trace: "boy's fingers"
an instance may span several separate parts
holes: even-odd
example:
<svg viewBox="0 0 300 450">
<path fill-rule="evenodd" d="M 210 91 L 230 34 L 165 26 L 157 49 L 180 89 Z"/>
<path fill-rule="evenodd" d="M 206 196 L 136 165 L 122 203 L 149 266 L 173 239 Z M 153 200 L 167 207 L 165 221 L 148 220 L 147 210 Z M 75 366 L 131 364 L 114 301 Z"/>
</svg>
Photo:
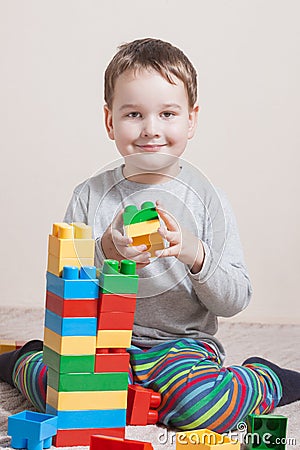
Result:
<svg viewBox="0 0 300 450">
<path fill-rule="evenodd" d="M 170 243 L 170 244 L 175 245 L 181 242 L 181 233 L 179 232 L 169 231 L 165 228 L 160 227 L 158 230 L 159 234 Z"/>
<path fill-rule="evenodd" d="M 115 245 L 122 246 L 130 245 L 132 242 L 132 238 L 122 235 L 119 230 L 113 229 L 112 232 L 112 239 Z"/>
<path fill-rule="evenodd" d="M 144 256 L 149 258 L 150 257 L 150 253 L 145 251 L 147 250 L 147 245 L 139 245 L 141 246 L 126 247 L 126 254 L 131 257 L 136 257 L 139 255 L 144 255 Z"/>
<path fill-rule="evenodd" d="M 154 254 L 158 257 L 168 257 L 173 256 L 177 257 L 179 255 L 180 251 L 180 245 L 178 244 L 171 247 L 169 247 L 161 251 L 162 250 L 157 250 Z"/>
<path fill-rule="evenodd" d="M 157 201 L 156 202 L 156 208 L 160 216 L 165 223 L 169 231 L 178 231 L 179 228 L 177 223 L 173 217 L 172 218 L 171 214 L 166 211 L 161 202 Z"/>
<path fill-rule="evenodd" d="M 123 225 L 123 215 L 124 209 L 121 209 L 116 215 L 113 220 L 111 225 L 112 225 L 113 228 L 121 228 Z"/>
</svg>

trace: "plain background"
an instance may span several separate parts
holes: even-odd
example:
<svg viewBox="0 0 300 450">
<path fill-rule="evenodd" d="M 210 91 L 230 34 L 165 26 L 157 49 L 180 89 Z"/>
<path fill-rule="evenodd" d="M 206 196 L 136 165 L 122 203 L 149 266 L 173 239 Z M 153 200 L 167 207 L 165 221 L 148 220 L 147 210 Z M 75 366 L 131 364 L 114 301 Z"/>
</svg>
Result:
<svg viewBox="0 0 300 450">
<path fill-rule="evenodd" d="M 201 108 L 198 132 L 183 156 L 199 168 L 215 184 L 223 188 L 229 197 L 237 218 L 246 260 L 254 288 L 252 301 L 247 310 L 229 320 L 264 322 L 299 323 L 299 221 L 300 67 L 299 56 L 300 48 L 300 1 L 252 0 L 213 1 L 191 0 L 154 0 L 147 2 L 133 0 L 104 2 L 93 0 L 0 0 L 0 59 L 1 233 L 1 306 L 41 307 L 44 303 L 47 239 L 53 222 L 61 220 L 73 189 L 76 185 L 119 156 L 113 142 L 108 140 L 103 125 L 103 71 L 120 44 L 137 38 L 154 37 L 169 41 L 183 50 L 195 65 L 199 75 L 199 101 Z"/>
</svg>

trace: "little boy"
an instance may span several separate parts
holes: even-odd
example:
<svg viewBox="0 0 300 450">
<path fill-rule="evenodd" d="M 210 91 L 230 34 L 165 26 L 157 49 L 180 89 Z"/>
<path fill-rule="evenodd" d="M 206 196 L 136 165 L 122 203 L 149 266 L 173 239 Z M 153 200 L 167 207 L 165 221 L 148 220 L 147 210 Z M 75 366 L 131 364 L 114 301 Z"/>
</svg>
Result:
<svg viewBox="0 0 300 450">
<path fill-rule="evenodd" d="M 283 405 L 300 399 L 300 374 L 277 366 L 269 361 L 256 357 L 246 360 L 242 366 L 223 367 L 224 349 L 215 336 L 219 316 L 230 317 L 243 310 L 248 304 L 252 291 L 241 248 L 236 222 L 229 203 L 223 192 L 214 188 L 199 171 L 180 159 L 196 129 L 198 111 L 197 100 L 197 76 L 194 68 L 186 56 L 171 44 L 155 39 L 141 39 L 121 46 L 107 68 L 105 75 L 105 124 L 109 138 L 115 141 L 118 150 L 124 159 L 124 164 L 112 170 L 107 170 L 79 185 L 75 190 L 65 216 L 65 222 L 81 221 L 93 226 L 96 243 L 96 265 L 100 266 L 105 258 L 135 260 L 139 270 L 140 280 L 132 342 L 129 350 L 131 357 L 130 382 L 159 391 L 163 397 L 159 411 L 159 422 L 182 430 L 206 428 L 219 432 L 231 430 L 250 413 L 267 413 L 278 405 Z M 41 361 L 42 345 L 41 341 L 31 341 L 20 350 L 0 356 L 0 378 L 19 388 L 41 411 L 45 406 L 46 368 Z M 161 220 L 160 234 L 168 245 L 151 259 L 146 245 L 132 246 L 132 240 L 123 234 L 122 213 L 126 205 L 133 204 L 139 207 L 145 201 L 155 201 Z"/>
</svg>

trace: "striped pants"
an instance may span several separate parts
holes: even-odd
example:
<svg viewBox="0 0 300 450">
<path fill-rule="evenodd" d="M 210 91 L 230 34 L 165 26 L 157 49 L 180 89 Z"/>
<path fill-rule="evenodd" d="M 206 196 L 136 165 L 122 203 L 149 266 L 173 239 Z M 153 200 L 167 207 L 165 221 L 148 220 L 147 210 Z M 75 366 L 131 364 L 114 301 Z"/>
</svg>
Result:
<svg viewBox="0 0 300 450">
<path fill-rule="evenodd" d="M 134 383 L 161 393 L 162 402 L 159 408 L 159 422 L 171 427 L 183 430 L 189 430 L 205 428 L 221 433 L 235 429 L 238 423 L 251 413 L 259 414 L 268 413 L 277 406 L 282 395 L 282 389 L 280 381 L 276 374 L 267 366 L 259 364 L 254 364 L 243 366 L 222 367 L 220 360 L 212 348 L 206 342 L 199 342 L 192 339 L 179 339 L 161 344 L 146 350 L 133 346 L 129 349 L 130 357 L 129 384 Z M 23 355 L 16 363 L 13 376 L 14 384 L 33 404 L 40 411 L 45 411 L 45 400 L 47 368 L 42 361 L 42 352 Z"/>
</svg>

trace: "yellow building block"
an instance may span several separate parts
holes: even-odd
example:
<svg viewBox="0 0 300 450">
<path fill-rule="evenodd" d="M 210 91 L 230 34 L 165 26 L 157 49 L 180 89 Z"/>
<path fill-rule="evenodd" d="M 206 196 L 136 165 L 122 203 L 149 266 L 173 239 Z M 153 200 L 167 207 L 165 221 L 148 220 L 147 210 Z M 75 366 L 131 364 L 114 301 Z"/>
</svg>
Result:
<svg viewBox="0 0 300 450">
<path fill-rule="evenodd" d="M 132 330 L 98 330 L 96 344 L 97 348 L 128 348 L 131 344 Z"/>
<path fill-rule="evenodd" d="M 160 226 L 160 223 L 158 219 L 154 219 L 156 220 L 152 220 L 139 223 L 136 223 L 129 225 L 124 226 L 125 232 L 128 237 L 133 237 L 145 235 L 150 234 L 156 232 Z"/>
<path fill-rule="evenodd" d="M 94 258 L 95 246 L 95 241 L 92 239 L 61 239 L 53 235 L 49 235 L 48 244 L 48 253 L 58 257 L 62 257 L 71 258 L 81 257 Z"/>
<path fill-rule="evenodd" d="M 96 352 L 96 336 L 61 336 L 49 329 L 45 327 L 44 330 L 44 344 L 51 349 L 57 353 L 61 355 L 94 355 Z"/>
<path fill-rule="evenodd" d="M 78 410 L 80 405 L 80 410 L 102 410 L 125 409 L 127 408 L 127 391 L 93 391 L 71 392 L 58 392 L 48 385 L 47 390 L 47 398 L 46 403 L 58 410 Z"/>
<path fill-rule="evenodd" d="M 51 236 L 49 234 L 48 247 L 48 253 L 60 258 L 90 258 L 94 259 L 95 246 L 95 242 L 92 238 L 92 228 L 83 223 L 75 223 L 71 224 L 63 223 L 54 223 Z"/>
<path fill-rule="evenodd" d="M 92 227 L 80 222 L 75 222 L 71 224 L 68 224 L 64 222 L 59 223 L 53 223 L 52 235 L 57 237 L 61 239 L 92 239 Z"/>
<path fill-rule="evenodd" d="M 224 436 L 214 432 L 207 429 L 188 431 L 183 431 L 176 433 L 176 450 L 236 450 L 240 450 L 240 443 L 236 440 L 231 440 L 228 436 Z"/>
<path fill-rule="evenodd" d="M 0 354 L 12 351 L 16 349 L 16 342 L 12 340 L 0 340 Z"/>
<path fill-rule="evenodd" d="M 66 266 L 74 266 L 79 268 L 83 266 L 93 266 L 94 264 L 94 258 L 83 258 L 79 257 L 71 258 L 61 258 L 53 255 L 49 253 L 48 256 L 48 261 L 47 268 L 48 272 L 52 273 L 60 277 L 62 275 L 63 267 Z"/>
</svg>

